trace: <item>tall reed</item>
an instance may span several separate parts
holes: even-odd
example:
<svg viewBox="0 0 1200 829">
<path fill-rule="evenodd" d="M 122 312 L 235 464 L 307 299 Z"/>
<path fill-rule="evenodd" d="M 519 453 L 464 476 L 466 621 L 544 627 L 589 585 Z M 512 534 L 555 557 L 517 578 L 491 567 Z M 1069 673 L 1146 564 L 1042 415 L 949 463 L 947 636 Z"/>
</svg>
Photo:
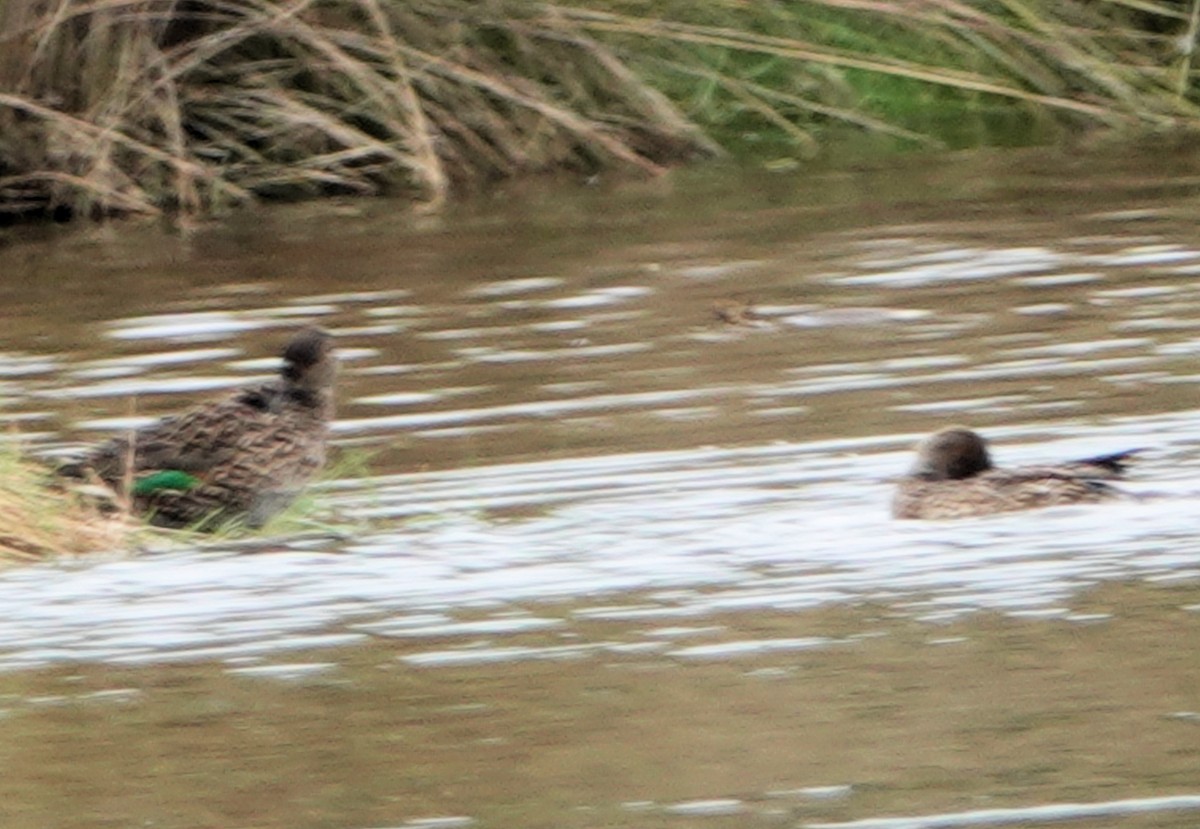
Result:
<svg viewBox="0 0 1200 829">
<path fill-rule="evenodd" d="M 1200 0 L 605 0 L 0 0 L 0 214 L 61 208 L 78 213 L 207 212 L 265 195 L 398 190 L 434 206 L 453 190 L 501 176 L 564 167 L 591 171 L 611 167 L 654 173 L 664 165 L 765 130 L 802 153 L 817 152 L 835 131 L 848 126 L 909 142 L 938 143 L 973 118 L 984 124 L 995 115 L 1064 128 L 1154 129 L 1197 126 L 1193 48 Z"/>
<path fill-rule="evenodd" d="M 594 39 L 535 4 L 366 0 L 0 0 L 0 207 L 8 211 L 59 205 L 98 212 L 202 211 L 261 195 L 327 191 L 369 193 L 387 187 L 407 190 L 430 204 L 442 200 L 452 186 L 495 176 L 567 166 L 590 169 L 612 165 L 652 172 L 678 154 L 715 149 L 702 133 Z M 473 10 L 476 4 L 490 7 L 485 17 Z"/>
</svg>

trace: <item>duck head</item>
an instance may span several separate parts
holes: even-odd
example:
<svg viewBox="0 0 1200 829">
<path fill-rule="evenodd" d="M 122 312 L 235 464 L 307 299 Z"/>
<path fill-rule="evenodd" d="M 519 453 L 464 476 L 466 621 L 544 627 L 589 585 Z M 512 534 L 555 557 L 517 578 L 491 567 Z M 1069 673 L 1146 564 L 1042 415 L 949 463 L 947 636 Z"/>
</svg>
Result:
<svg viewBox="0 0 1200 829">
<path fill-rule="evenodd" d="M 289 393 L 303 399 L 328 405 L 332 404 L 333 385 L 337 374 L 338 361 L 333 349 L 332 338 L 326 331 L 316 327 L 310 327 L 298 332 L 284 349 L 282 375 Z"/>
<path fill-rule="evenodd" d="M 918 458 L 910 473 L 912 477 L 933 481 L 965 479 L 994 468 L 984 439 L 973 431 L 964 427 L 955 426 L 942 429 L 924 440 L 917 446 Z"/>
</svg>

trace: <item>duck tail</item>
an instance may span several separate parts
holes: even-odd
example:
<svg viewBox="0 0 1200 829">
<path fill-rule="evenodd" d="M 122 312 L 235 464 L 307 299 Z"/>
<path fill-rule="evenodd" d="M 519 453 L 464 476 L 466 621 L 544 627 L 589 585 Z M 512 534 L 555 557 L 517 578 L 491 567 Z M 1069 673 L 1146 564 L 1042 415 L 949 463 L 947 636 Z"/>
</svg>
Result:
<svg viewBox="0 0 1200 829">
<path fill-rule="evenodd" d="M 1079 465 L 1098 467 L 1113 473 L 1120 474 L 1125 472 L 1130 462 L 1134 461 L 1134 456 L 1145 451 L 1143 447 L 1084 459 L 1077 462 Z"/>
</svg>

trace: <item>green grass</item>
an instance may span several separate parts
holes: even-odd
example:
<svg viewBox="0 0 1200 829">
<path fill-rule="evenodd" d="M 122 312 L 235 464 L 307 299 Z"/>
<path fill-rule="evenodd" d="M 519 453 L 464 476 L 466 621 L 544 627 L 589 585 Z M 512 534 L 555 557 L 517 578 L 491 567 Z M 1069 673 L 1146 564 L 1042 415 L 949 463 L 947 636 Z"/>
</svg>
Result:
<svg viewBox="0 0 1200 829">
<path fill-rule="evenodd" d="M 377 452 L 360 447 L 346 449 L 334 450 L 332 462 L 327 464 L 314 484 L 303 491 L 288 507 L 268 521 L 256 534 L 271 536 L 289 535 L 304 532 L 324 532 L 342 535 L 364 533 L 374 528 L 370 522 L 350 519 L 328 508 L 320 498 L 321 483 L 346 480 L 371 478 L 371 460 Z"/>
<path fill-rule="evenodd" d="M 1173 45 L 1191 24 L 1176 5 L 1140 4 L 1156 10 L 1138 17 L 1122 3 L 789 0 L 791 2 L 709 4 L 610 3 L 609 14 L 590 14 L 587 26 L 619 34 L 622 52 L 635 66 L 644 66 L 671 98 L 685 102 L 687 114 L 704 124 L 721 127 L 727 144 L 736 143 L 739 132 L 789 132 L 778 127 L 785 120 L 799 136 L 793 143 L 818 147 L 848 126 L 893 136 L 898 146 L 933 143 L 953 146 L 1038 140 L 1061 132 L 1101 126 L 1128 130 L 1197 125 L 1191 65 L 1175 67 L 1174 80 L 1188 79 L 1182 88 L 1172 80 Z M 664 8 L 657 28 L 644 19 L 650 7 Z M 665 47 L 662 50 L 643 45 L 649 39 Z"/>
<path fill-rule="evenodd" d="M 204 518 L 188 529 L 162 532 L 178 540 L 185 538 L 196 546 L 221 546 L 235 539 L 244 540 L 250 546 L 254 546 L 256 538 L 268 543 L 272 540 L 314 533 L 343 536 L 364 533 L 374 528 L 370 522 L 350 519 L 327 506 L 320 496 L 321 483 L 371 477 L 370 462 L 375 453 L 358 447 L 350 449 L 332 450 L 332 461 L 323 468 L 317 480 L 304 489 L 287 507 L 258 527 L 250 528 L 237 519 L 222 522 Z"/>
</svg>

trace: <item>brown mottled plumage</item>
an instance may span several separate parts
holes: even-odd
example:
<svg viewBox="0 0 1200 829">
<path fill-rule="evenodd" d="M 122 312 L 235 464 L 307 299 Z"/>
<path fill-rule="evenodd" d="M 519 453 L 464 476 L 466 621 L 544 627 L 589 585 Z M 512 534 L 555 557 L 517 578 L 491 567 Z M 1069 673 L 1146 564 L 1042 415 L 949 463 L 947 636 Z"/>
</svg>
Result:
<svg viewBox="0 0 1200 829">
<path fill-rule="evenodd" d="M 1126 463 L 1136 450 L 1055 465 L 1020 467 L 1006 470 L 994 468 L 984 439 L 970 429 L 951 426 L 936 433 L 918 445 L 918 459 L 911 471 L 900 481 L 893 500 L 893 516 L 902 519 L 945 519 L 976 516 L 1056 505 L 1104 501 L 1120 497 L 1120 492 L 1106 482 L 1122 477 Z"/>
<path fill-rule="evenodd" d="M 324 464 L 329 426 L 334 410 L 333 386 L 337 362 L 328 333 L 311 327 L 296 334 L 285 348 L 280 379 L 239 390 L 225 399 L 214 401 L 146 426 L 130 436 L 111 440 L 59 472 L 78 478 L 93 473 L 120 493 L 129 478 L 134 481 L 133 507 L 159 526 L 211 528 L 236 519 L 255 527 L 286 506 Z M 161 488 L 138 495 L 138 482 L 164 471 L 181 472 L 198 482 L 181 489 Z M 132 473 L 126 470 L 132 458 Z"/>
</svg>

